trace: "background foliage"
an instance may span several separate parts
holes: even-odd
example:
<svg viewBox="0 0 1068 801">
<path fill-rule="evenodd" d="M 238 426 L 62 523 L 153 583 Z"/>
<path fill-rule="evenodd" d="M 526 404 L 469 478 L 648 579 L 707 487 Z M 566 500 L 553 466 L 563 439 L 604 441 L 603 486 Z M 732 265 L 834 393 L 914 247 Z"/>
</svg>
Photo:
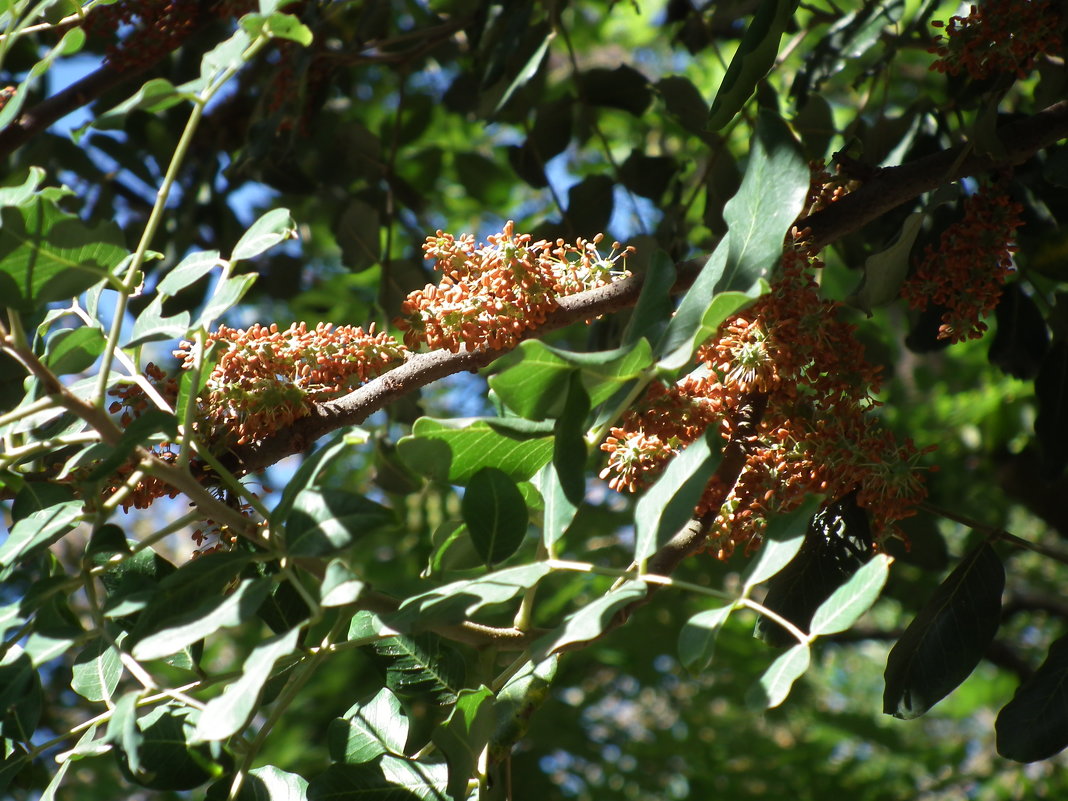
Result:
<svg viewBox="0 0 1068 801">
<path fill-rule="evenodd" d="M 1065 571 L 1068 353 L 1064 296 L 1068 167 L 1063 6 L 1022 1 L 981 3 L 989 25 L 934 40 L 958 8 L 942 2 L 485 2 L 120 0 L 116 3 L 0 2 L 0 158 L 0 299 L 5 315 L 0 363 L 0 485 L 10 532 L 1 547 L 0 784 L 12 798 L 281 798 L 827 798 L 1004 798 L 1064 792 Z M 598 439 L 655 376 L 681 376 L 700 342 L 764 290 L 797 218 L 827 262 L 818 279 L 885 376 L 877 418 L 919 448 L 929 499 L 896 538 L 873 550 L 865 513 L 847 499 L 819 499 L 771 520 L 763 549 L 722 560 L 672 549 L 707 476 L 731 459 L 715 438 L 699 439 L 637 498 L 607 489 Z M 436 230 L 493 235 L 509 220 L 538 239 L 614 238 L 637 249 L 625 264 L 636 277 L 571 297 L 517 349 L 422 353 L 392 372 L 279 420 L 286 399 L 261 386 L 253 398 L 260 434 L 238 443 L 199 417 L 215 355 L 191 356 L 183 372 L 173 352 L 181 339 L 194 354 L 221 325 L 391 326 L 407 294 L 437 280 L 419 247 Z M 983 182 L 996 177 L 1021 209 L 1013 273 L 983 337 L 950 345 L 936 337 L 942 308 L 916 312 L 898 298 L 901 286 Z M 812 210 L 809 163 L 828 166 L 835 202 Z"/>
</svg>

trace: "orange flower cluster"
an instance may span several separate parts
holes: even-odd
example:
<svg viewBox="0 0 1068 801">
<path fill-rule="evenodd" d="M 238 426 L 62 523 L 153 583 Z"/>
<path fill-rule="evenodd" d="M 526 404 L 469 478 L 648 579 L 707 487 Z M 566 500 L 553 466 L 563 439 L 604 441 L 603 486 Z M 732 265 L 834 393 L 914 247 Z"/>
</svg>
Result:
<svg viewBox="0 0 1068 801">
<path fill-rule="evenodd" d="M 546 316 L 558 307 L 557 298 L 608 284 L 628 273 L 616 270 L 616 263 L 634 250 L 615 243 L 606 257 L 597 250 L 603 237 L 600 233 L 591 240 L 578 239 L 573 246 L 558 238 L 554 244 L 545 240 L 534 241 L 530 234 L 516 234 L 511 220 L 500 234 L 487 237 L 487 244 L 477 247 L 473 235 L 452 236 L 439 230 L 435 236 L 427 237 L 424 247 L 426 258 L 436 260 L 435 268 L 444 273 L 441 283 L 410 293 L 401 306 L 402 316 L 394 322 L 404 333 L 404 343 L 412 349 L 422 344 L 455 352 L 480 348 L 505 349 L 517 344 L 525 332 L 544 323 Z"/>
<path fill-rule="evenodd" d="M 708 547 L 724 559 L 739 546 L 749 549 L 758 545 L 768 515 L 793 510 L 811 493 L 835 500 L 857 490 L 858 503 L 868 511 L 875 532 L 887 533 L 897 521 L 909 516 L 926 494 L 914 464 L 922 453 L 910 442 L 900 444 L 873 419 L 880 372 L 865 362 L 862 347 L 854 336 L 854 327 L 838 319 L 837 303 L 821 299 L 806 255 L 791 247 L 784 255 L 781 275 L 767 294 L 729 321 L 698 351 L 699 368 L 674 386 L 652 384 L 636 410 L 629 413 L 601 447 L 610 454 L 602 475 L 614 489 L 633 491 L 652 479 L 679 449 L 697 438 L 708 425 L 716 424 L 724 441 L 732 440 L 743 398 L 764 395 L 767 405 L 753 436 L 744 443 L 746 463 L 733 486 L 724 486 L 720 477 L 712 477 L 696 513 L 718 510 Z"/>
<path fill-rule="evenodd" d="M 261 438 L 310 413 L 312 405 L 336 398 L 405 361 L 407 350 L 387 334 L 352 326 L 337 326 L 322 322 L 311 330 L 302 322 L 281 331 L 277 325 L 264 326 L 257 324 L 246 330 L 222 326 L 207 338 L 205 349 L 222 348 L 221 353 L 208 379 L 202 398 L 203 414 L 215 438 L 223 436 L 241 445 Z M 182 360 L 185 370 L 193 366 L 192 343 L 183 342 L 174 354 Z"/>
<path fill-rule="evenodd" d="M 177 489 L 153 476 L 144 475 L 134 486 L 131 492 L 124 497 L 120 504 L 124 512 L 128 512 L 130 508 L 146 509 L 157 499 L 162 497 L 175 498 L 180 493 Z M 105 499 L 115 494 L 135 470 L 135 463 L 131 462 L 118 467 L 113 483 L 104 489 L 103 495 Z M 163 461 L 169 464 L 176 462 L 179 455 L 173 443 L 163 442 L 152 447 L 152 452 Z"/>
<path fill-rule="evenodd" d="M 1021 223 L 1022 205 L 1011 201 L 999 186 L 985 186 L 963 201 L 964 218 L 942 232 L 937 250 L 928 244 L 922 260 L 902 288 L 902 295 L 913 309 L 923 310 L 931 303 L 947 308 L 937 337 L 955 342 L 981 337 L 988 327 L 979 318 L 994 309 L 1001 295 L 1004 282 L 1013 270 L 1014 236 Z"/>
<path fill-rule="evenodd" d="M 933 21 L 932 26 L 945 29 L 945 37 L 938 35 L 930 51 L 940 57 L 930 66 L 933 70 L 956 76 L 964 72 L 976 79 L 985 79 L 998 74 L 1010 74 L 1022 79 L 1030 72 L 1039 53 L 1056 53 L 1061 47 L 1061 22 L 1059 14 L 1049 0 L 986 0 L 979 5 L 971 5 L 968 16 L 952 16 L 948 23 Z"/>
<path fill-rule="evenodd" d="M 198 0 L 119 0 L 113 3 L 95 5 L 84 22 L 86 33 L 107 39 L 105 53 L 107 64 L 119 71 L 133 70 L 137 71 L 152 65 L 166 54 L 180 47 L 204 20 L 206 12 L 220 19 L 235 18 L 256 9 L 254 0 L 221 0 L 211 3 L 205 3 Z"/>
</svg>

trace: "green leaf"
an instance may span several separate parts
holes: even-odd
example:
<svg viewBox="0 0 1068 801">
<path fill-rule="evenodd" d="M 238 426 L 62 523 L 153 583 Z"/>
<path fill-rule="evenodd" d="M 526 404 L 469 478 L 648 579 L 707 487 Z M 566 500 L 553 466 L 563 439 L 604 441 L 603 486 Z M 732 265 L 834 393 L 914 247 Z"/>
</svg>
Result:
<svg viewBox="0 0 1068 801">
<path fill-rule="evenodd" d="M 814 612 L 835 590 L 846 582 L 872 556 L 873 540 L 866 512 L 857 506 L 853 494 L 821 509 L 813 515 L 805 531 L 801 549 L 786 567 L 776 572 L 769 583 L 763 606 L 789 620 L 802 630 L 808 630 Z M 773 646 L 789 645 L 797 641 L 793 633 L 763 615 L 757 622 L 756 636 Z"/>
<path fill-rule="evenodd" d="M 108 722 L 105 736 L 101 739 L 102 743 L 113 743 L 119 748 L 129 770 L 135 774 L 140 771 L 140 748 L 143 738 L 140 730 L 137 725 L 137 717 L 138 703 L 145 691 L 143 689 L 129 691 L 121 696 L 112 708 L 112 715 Z"/>
<path fill-rule="evenodd" d="M 375 762 L 356 765 L 346 764 L 334 764 L 312 779 L 308 786 L 307 801 L 344 801 L 348 799 L 359 799 L 363 801 L 446 801 L 447 769 L 445 764 L 418 763 L 385 754 Z"/>
<path fill-rule="evenodd" d="M 536 479 L 538 488 L 544 503 L 542 514 L 543 541 L 549 554 L 555 554 L 555 545 L 563 535 L 575 517 L 578 507 L 568 499 L 555 467 L 551 463 L 544 466 Z"/>
<path fill-rule="evenodd" d="M 743 592 L 747 594 L 753 587 L 766 581 L 779 573 L 800 551 L 809 527 L 809 522 L 820 503 L 816 498 L 809 498 L 802 506 L 792 512 L 772 516 L 769 520 L 764 535 L 764 542 L 757 558 L 751 562 L 743 574 Z"/>
<path fill-rule="evenodd" d="M 99 464 L 95 465 L 87 477 L 87 481 L 99 481 L 110 476 L 130 458 L 138 446 L 148 443 L 156 434 L 163 433 L 173 440 L 177 435 L 178 423 L 174 415 L 155 408 L 150 408 L 132 421 L 124 430 L 118 442 L 113 446 L 108 454 Z"/>
<path fill-rule="evenodd" d="M 0 206 L 21 206 L 33 197 L 37 192 L 39 186 L 47 174 L 42 168 L 35 166 L 30 166 L 25 179 L 21 184 L 6 185 L 0 189 Z M 6 182 L 11 178 L 5 178 Z"/>
<path fill-rule="evenodd" d="M 71 688 L 80 695 L 90 701 L 97 702 L 110 701 L 117 687 L 123 671 L 118 649 L 101 636 L 84 649 L 75 660 L 72 670 Z"/>
<path fill-rule="evenodd" d="M 43 705 L 42 682 L 30 654 L 17 645 L 11 645 L 0 661 L 0 733 L 3 737 L 29 743 L 41 717 Z"/>
<path fill-rule="evenodd" d="M 869 609 L 878 597 L 888 578 L 891 559 L 885 554 L 880 553 L 875 555 L 868 563 L 863 566 L 842 586 L 837 589 L 816 611 L 812 618 L 810 629 L 811 635 L 822 636 L 847 630 Z"/>
<path fill-rule="evenodd" d="M 464 485 L 480 470 L 486 467 L 494 467 L 504 472 L 514 481 L 529 480 L 553 455 L 552 425 L 520 427 L 516 421 L 493 418 L 464 418 L 440 420 L 422 417 L 414 423 L 412 435 L 402 438 L 397 445 L 399 457 L 415 472 L 440 482 Z"/>
<path fill-rule="evenodd" d="M 62 329 L 55 332 L 48 340 L 43 361 L 52 372 L 58 375 L 65 375 L 84 371 L 91 367 L 103 351 L 105 344 L 105 338 L 101 329 L 94 327 L 82 327 L 73 329 Z"/>
<path fill-rule="evenodd" d="M 588 456 L 585 438 L 586 424 L 591 408 L 591 401 L 579 373 L 572 373 L 566 391 L 566 397 L 563 410 L 554 427 L 554 447 L 552 463 L 567 498 L 576 507 L 582 504 L 586 491 L 586 467 Z"/>
<path fill-rule="evenodd" d="M 784 121 L 773 113 L 762 110 L 756 124 L 748 164 L 739 190 L 724 207 L 723 215 L 728 227 L 729 250 L 725 269 L 716 287 L 717 292 L 732 290 L 751 291 L 759 279 L 768 279 L 781 261 L 785 236 L 803 208 L 807 195 L 810 176 L 808 167 L 792 134 Z"/>
<path fill-rule="evenodd" d="M 496 762 L 502 761 L 510 755 L 512 747 L 525 736 L 534 712 L 548 699 L 551 685 L 556 673 L 559 657 L 554 655 L 540 662 L 528 661 L 507 683 L 498 693 L 494 707 L 496 723 L 489 745 L 489 758 Z"/>
<path fill-rule="evenodd" d="M 676 74 L 659 80 L 655 85 L 655 89 L 662 99 L 669 113 L 676 118 L 687 132 L 703 138 L 707 136 L 706 125 L 708 114 L 708 106 L 703 96 L 690 79 Z"/>
<path fill-rule="evenodd" d="M 480 757 L 492 734 L 495 726 L 495 718 L 493 706 L 493 693 L 485 685 L 475 689 L 465 689 L 460 692 L 449 719 L 435 731 L 433 741 L 444 755 L 448 766 L 447 794 L 452 801 L 465 801 L 468 797 L 468 783 L 471 778 L 477 777 Z"/>
<path fill-rule="evenodd" d="M 1051 758 L 1068 746 L 1068 719 L 1059 711 L 1068 707 L 1068 636 L 1062 636 L 1051 645 L 1047 656 L 1038 670 L 1019 686 L 1012 699 L 998 714 L 995 725 L 997 750 L 1000 755 L 1018 762 L 1030 763 Z"/>
<path fill-rule="evenodd" d="M 767 74 L 774 64 L 778 52 L 780 40 L 790 21 L 797 4 L 797 0 L 762 0 L 735 53 L 720 85 L 709 112 L 707 128 L 714 131 L 724 127 L 747 102 L 760 80 Z"/>
<path fill-rule="evenodd" d="M 860 283 L 848 299 L 851 304 L 867 313 L 870 318 L 873 309 L 890 303 L 898 297 L 901 286 L 908 274 L 912 249 L 926 215 L 924 212 L 913 212 L 906 218 L 893 242 L 885 249 L 866 258 Z"/>
<path fill-rule="evenodd" d="M 641 292 L 622 336 L 623 345 L 630 345 L 644 340 L 655 341 L 664 327 L 664 322 L 671 317 L 673 309 L 671 294 L 677 275 L 673 260 L 664 250 L 658 248 L 652 255 L 647 269 L 643 277 Z"/>
<path fill-rule="evenodd" d="M 623 64 L 612 70 L 600 67 L 588 70 L 578 75 L 578 86 L 583 100 L 590 105 L 617 108 L 628 112 L 635 116 L 641 116 L 652 100 L 652 93 L 649 81 L 642 73 L 627 64 Z"/>
<path fill-rule="evenodd" d="M 241 677 L 227 686 L 222 694 L 210 700 L 202 711 L 190 742 L 222 740 L 240 732 L 246 725 L 257 708 L 260 696 L 277 660 L 289 655 L 296 649 L 300 632 L 299 627 L 259 643 L 250 653 L 243 663 Z"/>
<path fill-rule="evenodd" d="M 734 608 L 733 603 L 725 606 L 700 612 L 692 616 L 684 625 L 680 631 L 678 642 L 678 651 L 680 660 L 684 667 L 692 673 L 698 673 L 706 668 L 711 662 L 715 643 L 719 632 Z"/>
<path fill-rule="evenodd" d="M 592 405 L 597 405 L 609 399 L 621 385 L 641 374 L 652 363 L 649 344 L 644 339 L 616 350 L 588 353 L 579 353 L 551 347 L 538 340 L 526 340 L 514 351 L 497 362 L 504 369 L 489 378 L 489 385 L 507 406 L 522 417 L 533 420 L 560 416 L 571 374 L 578 368 Z"/>
<path fill-rule="evenodd" d="M 68 300 L 109 276 L 127 255 L 121 231 L 114 223 L 108 221 L 91 228 L 72 215 L 64 213 L 53 203 L 39 196 L 22 206 L 0 208 L 0 304 L 28 314 L 47 303 Z"/>
<path fill-rule="evenodd" d="M 267 15 L 250 13 L 243 16 L 240 20 L 241 25 L 252 38 L 264 33 L 271 37 L 293 41 L 305 47 L 312 43 L 313 37 L 311 30 L 294 16 L 286 13 L 275 12 Z"/>
<path fill-rule="evenodd" d="M 378 263 L 381 258 L 381 229 L 378 211 L 363 200 L 352 197 L 341 210 L 333 227 L 334 236 L 341 250 L 342 261 L 347 268 L 354 271 L 364 270 Z"/>
<path fill-rule="evenodd" d="M 337 490 L 307 488 L 298 494 L 285 522 L 285 537 L 288 553 L 295 556 L 327 556 L 348 548 L 361 537 L 397 523 L 393 511 L 355 493 Z"/>
<path fill-rule="evenodd" d="M 169 81 L 163 78 L 152 78 L 141 86 L 136 93 L 111 109 L 97 116 L 91 123 L 91 127 L 101 130 L 121 129 L 125 123 L 126 116 L 133 111 L 143 111 L 153 114 L 164 111 L 184 101 L 194 99 L 194 93 L 177 88 Z"/>
<path fill-rule="evenodd" d="M 201 58 L 201 80 L 196 83 L 203 84 L 210 83 L 227 70 L 240 67 L 245 61 L 244 55 L 251 43 L 251 38 L 245 30 L 239 26 L 230 37 L 217 45 Z"/>
<path fill-rule="evenodd" d="M 760 709 L 769 709 L 780 705 L 787 697 L 794 683 L 809 668 L 811 657 L 810 648 L 807 643 L 799 643 L 777 658 L 747 694 L 747 702 L 750 707 Z"/>
<path fill-rule="evenodd" d="M 178 791 L 192 789 L 204 783 L 221 771 L 221 767 L 214 764 L 209 747 L 205 745 L 189 747 L 187 743 L 189 732 L 196 723 L 197 710 L 175 705 L 164 705 L 154 709 L 136 722 L 141 734 L 141 742 L 138 750 L 139 766 L 135 768 L 125 752 L 119 764 L 128 779 L 148 789 Z"/>
<path fill-rule="evenodd" d="M 1053 342 L 1043 359 L 1034 383 L 1037 406 L 1034 429 L 1041 456 L 1042 466 L 1047 480 L 1052 480 L 1061 475 L 1068 464 L 1068 342 L 1058 337 Z"/>
<path fill-rule="evenodd" d="M 330 755 L 333 761 L 354 764 L 368 762 L 383 754 L 403 755 L 404 747 L 408 734 L 408 722 L 402 713 L 400 701 L 387 688 L 382 688 L 370 702 L 363 704 L 356 703 L 341 717 L 330 722 L 327 738 Z"/>
<path fill-rule="evenodd" d="M 712 431 L 689 445 L 670 461 L 663 473 L 638 502 L 635 514 L 635 562 L 641 565 L 684 526 L 693 516 L 696 505 L 700 500 L 721 458 L 719 451 L 713 453 L 712 438 L 720 439 L 717 431 Z"/>
<path fill-rule="evenodd" d="M 229 278 L 217 285 L 199 316 L 193 325 L 208 328 L 213 326 L 216 320 L 239 303 L 258 277 L 257 273 L 246 273 Z"/>
<path fill-rule="evenodd" d="M 923 714 L 955 688 L 970 674 L 986 652 L 998 628 L 1001 615 L 1001 595 L 1006 581 L 1003 565 L 991 546 L 984 542 L 970 552 L 941 584 L 902 635 L 889 654 L 885 674 L 884 712 L 903 719 L 913 719 Z"/>
<path fill-rule="evenodd" d="M 0 546 L 0 580 L 6 580 L 20 561 L 52 545 L 72 530 L 78 523 L 82 515 L 82 501 L 67 501 L 34 512 L 16 522 L 10 531 L 6 539 Z"/>
<path fill-rule="evenodd" d="M 618 612 L 629 604 L 645 596 L 647 589 L 645 582 L 634 580 L 628 580 L 617 588 L 600 597 L 578 610 L 568 615 L 560 626 L 537 640 L 531 646 L 532 659 L 539 661 L 571 645 L 590 641 L 597 638 L 609 628 Z"/>
<path fill-rule="evenodd" d="M 264 578 L 242 580 L 233 592 L 220 598 L 210 598 L 202 602 L 190 611 L 168 621 L 166 626 L 138 639 L 132 650 L 133 656 L 139 660 L 157 659 L 176 653 L 222 628 L 239 625 L 255 617 L 258 608 L 268 595 L 271 588 L 271 580 Z"/>
<path fill-rule="evenodd" d="M 234 801 L 306 801 L 308 782 L 300 775 L 284 771 L 274 766 L 268 765 L 250 770 Z M 210 786 L 205 797 L 207 801 L 228 801 L 232 781 L 232 777 L 226 777 Z"/>
<path fill-rule="evenodd" d="M 714 288 L 720 281 L 726 268 L 729 249 L 729 237 L 724 237 L 709 258 L 696 279 L 682 299 L 675 314 L 670 320 L 655 349 L 656 354 L 663 354 L 656 365 L 663 371 L 675 371 L 690 362 L 694 353 L 704 340 L 718 329 L 719 325 L 765 291 L 762 287 L 746 293 L 732 291 L 715 293 Z"/>
<path fill-rule="evenodd" d="M 333 559 L 327 564 L 325 576 L 320 587 L 320 603 L 325 607 L 344 606 L 355 602 L 363 591 L 365 584 L 339 559 Z"/>
<path fill-rule="evenodd" d="M 281 498 L 271 513 L 271 530 L 273 535 L 287 519 L 298 495 L 307 488 L 314 486 L 319 475 L 345 450 L 350 447 L 345 438 L 349 429 L 343 429 L 336 434 L 322 447 L 303 460 L 292 478 L 283 489 Z"/>
<path fill-rule="evenodd" d="M 461 506 L 464 519 L 475 547 L 489 566 L 505 560 L 516 551 L 524 539 L 529 523 L 529 513 L 525 502 L 514 481 L 502 470 L 486 466 L 473 475 L 469 481 Z"/>
<path fill-rule="evenodd" d="M 485 607 L 510 601 L 534 586 L 551 571 L 547 564 L 541 562 L 499 570 L 477 578 L 454 582 L 407 599 L 402 603 L 397 612 L 384 618 L 386 623 L 399 631 L 418 631 L 420 627 L 430 627 L 443 623 L 455 623 L 472 617 Z"/>
<path fill-rule="evenodd" d="M 135 347 L 149 342 L 180 339 L 185 338 L 192 326 L 190 311 L 181 311 L 171 316 L 165 315 L 163 311 L 164 296 L 160 294 L 153 298 L 137 316 L 129 340 L 125 343 L 125 347 Z"/>
<path fill-rule="evenodd" d="M 157 287 L 157 294 L 167 296 L 174 296 L 184 289 L 194 284 L 208 274 L 215 268 L 223 265 L 218 250 L 210 251 L 196 251 L 188 255 L 162 278 Z"/>
<path fill-rule="evenodd" d="M 297 237 L 296 225 L 288 209 L 278 208 L 267 212 L 254 222 L 242 236 L 235 246 L 231 255 L 231 261 L 235 261 L 252 259 L 283 241 Z"/>
<path fill-rule="evenodd" d="M 537 73 L 540 66 L 556 33 L 550 29 L 547 29 L 540 43 L 528 59 L 518 71 L 497 102 L 493 110 L 493 116 L 499 112 L 518 89 L 527 84 Z"/>
</svg>

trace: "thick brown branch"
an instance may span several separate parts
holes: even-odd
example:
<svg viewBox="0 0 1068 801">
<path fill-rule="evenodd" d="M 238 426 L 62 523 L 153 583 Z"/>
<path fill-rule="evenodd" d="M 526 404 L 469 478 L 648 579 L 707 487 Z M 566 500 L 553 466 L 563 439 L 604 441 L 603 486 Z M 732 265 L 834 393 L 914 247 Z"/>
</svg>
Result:
<svg viewBox="0 0 1068 801">
<path fill-rule="evenodd" d="M 1061 101 L 1030 117 L 1009 123 L 999 128 L 997 132 L 1003 151 L 999 157 L 967 151 L 970 145 L 960 146 L 936 153 L 899 166 L 883 169 L 858 189 L 797 223 L 799 229 L 811 229 L 807 240 L 814 248 L 819 249 L 856 230 L 880 216 L 939 186 L 967 176 L 982 174 L 1020 164 L 1040 150 L 1068 137 L 1068 101 Z"/>
<path fill-rule="evenodd" d="M 407 394 L 444 377 L 466 371 L 475 372 L 505 354 L 508 349 L 455 352 L 440 350 L 412 355 L 404 364 L 371 381 L 345 396 L 315 408 L 312 414 L 260 442 L 234 449 L 227 466 L 240 473 L 255 472 L 273 464 L 286 456 L 303 451 L 323 435 L 344 426 L 362 423 L 368 416 Z M 559 299 L 559 306 L 540 327 L 527 333 L 532 336 L 616 311 L 634 304 L 641 290 L 642 280 L 636 275 L 603 287 Z M 699 269 L 698 264 L 686 263 L 679 267 L 676 289 L 682 289 L 691 284 Z"/>
</svg>

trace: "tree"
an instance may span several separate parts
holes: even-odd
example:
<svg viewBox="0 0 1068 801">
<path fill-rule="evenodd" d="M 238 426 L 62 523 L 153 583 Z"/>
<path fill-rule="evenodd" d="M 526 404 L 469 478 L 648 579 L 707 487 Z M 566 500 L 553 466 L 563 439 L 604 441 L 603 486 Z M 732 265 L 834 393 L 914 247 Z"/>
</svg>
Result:
<svg viewBox="0 0 1068 801">
<path fill-rule="evenodd" d="M 660 10 L 613 2 L 119 2 L 12 4 L 0 13 L 0 150 L 9 167 L 0 196 L 0 437 L 0 487 L 11 526 L 1 550 L 3 654 L 0 784 L 14 797 L 282 798 L 765 797 L 773 786 L 810 799 L 848 788 L 856 797 L 1003 797 L 1025 789 L 1063 790 L 1065 638 L 1063 485 L 1068 453 L 1068 365 L 1062 267 L 1067 124 L 1063 6 L 1039 0 L 989 0 L 961 15 L 942 3 L 668 3 Z"/>
</svg>

